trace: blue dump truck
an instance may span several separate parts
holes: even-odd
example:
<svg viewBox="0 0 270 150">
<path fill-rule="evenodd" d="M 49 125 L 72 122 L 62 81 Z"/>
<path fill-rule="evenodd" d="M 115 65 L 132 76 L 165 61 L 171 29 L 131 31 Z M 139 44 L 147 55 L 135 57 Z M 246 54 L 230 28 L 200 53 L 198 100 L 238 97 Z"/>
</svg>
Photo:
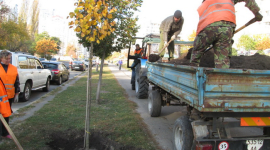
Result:
<svg viewBox="0 0 270 150">
<path fill-rule="evenodd" d="M 145 93 L 149 93 L 148 98 L 148 109 L 151 117 L 156 117 L 160 116 L 163 106 L 182 106 L 180 111 L 186 112 L 185 115 L 180 116 L 175 122 L 173 130 L 173 142 L 175 150 L 270 150 L 270 70 L 233 69 L 223 69 L 199 67 L 195 67 L 184 65 L 168 64 L 170 63 L 149 62 L 145 59 L 139 58 L 135 58 L 129 55 L 129 59 L 139 59 L 140 63 L 136 67 L 136 78 L 135 83 L 138 87 L 142 86 L 142 79 L 148 88 L 140 89 Z M 152 53 L 151 44 L 156 43 L 153 37 L 149 36 L 143 39 L 145 46 L 145 53 L 147 57 Z M 149 84 L 153 89 L 148 91 Z M 183 42 L 182 45 L 190 43 Z"/>
<path fill-rule="evenodd" d="M 157 117 L 160 115 L 162 106 L 169 105 L 186 106 L 187 110 L 187 114 L 177 119 L 173 128 L 174 136 L 174 147 L 178 150 L 191 150 L 189 149 L 203 150 L 270 150 L 270 132 L 269 128 L 270 122 L 270 70 L 257 70 L 225 69 L 195 67 L 162 63 L 153 63 L 147 62 L 147 78 L 149 83 L 153 85 L 152 90 L 149 94 L 148 103 L 149 112 L 152 117 Z M 257 133 L 251 135 L 231 134 L 233 129 L 241 130 L 242 127 L 243 132 L 253 132 L 256 130 Z"/>
</svg>

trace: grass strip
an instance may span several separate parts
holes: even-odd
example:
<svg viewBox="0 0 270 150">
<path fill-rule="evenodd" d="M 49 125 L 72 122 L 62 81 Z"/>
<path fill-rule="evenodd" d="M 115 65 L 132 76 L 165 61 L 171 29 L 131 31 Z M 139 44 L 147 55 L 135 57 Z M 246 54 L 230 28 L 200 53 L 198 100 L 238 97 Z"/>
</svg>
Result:
<svg viewBox="0 0 270 150">
<path fill-rule="evenodd" d="M 118 83 L 113 75 L 107 67 L 104 68 L 101 90 L 101 104 L 97 106 L 95 99 L 99 73 L 94 71 L 93 70 L 92 82 L 91 118 L 90 123 L 92 129 L 108 133 L 108 137 L 112 140 L 125 145 L 133 146 L 140 149 L 146 149 L 148 150 L 157 149 L 151 137 L 147 133 L 144 125 L 140 116 L 135 110 L 137 106 L 134 102 L 129 101 L 126 96 L 125 91 Z M 87 77 L 85 76 L 61 93 L 56 95 L 54 99 L 45 105 L 31 117 L 27 119 L 22 123 L 12 125 L 12 129 L 24 149 L 29 150 L 44 150 L 50 148 L 45 144 L 50 141 L 50 134 L 57 132 L 68 132 L 72 129 L 84 130 L 85 126 L 86 91 Z M 5 140 L 0 146 L 0 150 L 8 150 L 17 149 L 13 141 L 9 140 Z"/>
</svg>

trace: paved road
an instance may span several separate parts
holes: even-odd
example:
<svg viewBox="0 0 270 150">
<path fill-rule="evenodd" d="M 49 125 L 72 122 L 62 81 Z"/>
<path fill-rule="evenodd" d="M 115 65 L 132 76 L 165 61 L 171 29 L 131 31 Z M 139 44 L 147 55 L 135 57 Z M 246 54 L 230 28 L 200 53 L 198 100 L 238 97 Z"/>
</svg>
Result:
<svg viewBox="0 0 270 150">
<path fill-rule="evenodd" d="M 111 64 L 110 63 L 109 67 L 112 72 L 115 76 L 119 83 L 126 91 L 129 97 L 129 100 L 136 102 L 138 106 L 137 111 L 141 116 L 146 124 L 147 124 L 148 128 L 159 144 L 160 147 L 165 150 L 172 150 L 173 148 L 172 136 L 173 134 L 173 127 L 175 120 L 186 113 L 186 109 L 185 107 L 177 106 L 168 106 L 162 107 L 161 117 L 151 117 L 148 113 L 148 106 L 147 99 L 137 99 L 135 95 L 135 91 L 131 90 L 131 86 L 130 82 L 131 76 L 131 71 L 126 71 L 128 70 L 123 69 L 119 71 L 119 70 L 118 66 Z M 148 90 L 151 90 L 151 86 L 150 89 Z"/>
<path fill-rule="evenodd" d="M 12 110 L 15 112 L 19 109 L 26 106 L 27 105 L 37 100 L 47 93 L 48 92 L 43 92 L 41 88 L 40 90 L 32 91 L 31 94 L 30 100 L 26 102 L 13 103 L 12 106 Z M 70 75 L 69 79 L 73 79 L 76 76 L 82 73 L 81 71 L 70 71 Z M 49 92 L 50 91 L 51 91 L 60 86 L 62 85 L 57 85 L 57 84 L 52 82 L 50 86 Z"/>
</svg>

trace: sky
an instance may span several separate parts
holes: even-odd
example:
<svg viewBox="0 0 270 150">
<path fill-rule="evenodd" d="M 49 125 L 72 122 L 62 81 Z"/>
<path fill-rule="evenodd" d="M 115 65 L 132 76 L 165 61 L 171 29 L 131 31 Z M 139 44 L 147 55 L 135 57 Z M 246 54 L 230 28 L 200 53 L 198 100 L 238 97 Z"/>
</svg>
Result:
<svg viewBox="0 0 270 150">
<path fill-rule="evenodd" d="M 181 40 L 187 40 L 187 37 L 191 34 L 193 30 L 197 31 L 196 30 L 199 18 L 197 11 L 197 7 L 198 8 L 202 2 L 202 0 L 143 0 L 142 7 L 139 8 L 140 12 L 136 12 L 135 15 L 139 17 L 138 25 L 143 26 L 147 23 L 151 22 L 160 23 L 167 17 L 173 15 L 176 10 L 181 10 L 184 18 L 184 23 L 181 34 Z M 56 14 L 60 15 L 64 17 L 68 16 L 69 12 L 74 11 L 74 2 L 77 0 L 40 0 L 40 9 L 55 9 Z M 236 13 L 237 29 L 242 26 L 255 16 L 244 6 L 246 4 L 243 2 L 235 5 Z M 6 3 L 13 5 L 18 4 L 19 6 L 22 2 L 22 0 L 6 0 Z M 254 29 L 248 27 L 238 33 L 235 37 L 238 38 L 244 33 Z M 139 33 L 136 35 L 144 36 L 144 34 L 139 29 Z M 265 7 L 260 5 L 257 0 L 259 7 Z M 30 5 L 31 3 L 32 0 L 30 0 Z"/>
<path fill-rule="evenodd" d="M 195 30 L 196 32 L 198 22 L 199 20 L 199 16 L 197 12 L 197 8 L 201 5 L 202 1 L 203 0 L 144 0 L 144 1 L 141 8 L 139 13 L 136 13 L 137 16 L 139 16 L 139 25 L 143 26 L 145 23 L 151 21 L 151 22 L 160 23 L 167 17 L 173 15 L 176 10 L 181 10 L 184 18 L 184 24 L 181 33 L 181 39 L 186 40 L 187 40 L 189 35 L 192 34 L 193 30 Z M 249 11 L 249 9 L 244 6 L 245 4 L 243 1 L 242 3 L 238 3 L 235 5 L 236 13 L 237 28 L 241 27 L 242 26 L 247 22 L 255 16 Z M 142 35 L 141 31 L 139 34 Z"/>
<path fill-rule="evenodd" d="M 144 0 L 144 1 L 141 8 L 140 7 L 140 12 L 135 14 L 139 16 L 139 25 L 143 26 L 146 23 L 150 21 L 153 22 L 157 23 L 161 23 L 163 20 L 169 16 L 173 15 L 176 10 L 178 10 L 182 11 L 182 14 L 184 18 L 184 24 L 181 32 L 182 36 L 180 37 L 185 37 L 191 34 L 193 30 L 196 30 L 198 19 L 197 9 L 200 5 L 202 1 L 200 0 Z M 138 34 L 142 34 L 144 33 L 140 33 Z"/>
</svg>

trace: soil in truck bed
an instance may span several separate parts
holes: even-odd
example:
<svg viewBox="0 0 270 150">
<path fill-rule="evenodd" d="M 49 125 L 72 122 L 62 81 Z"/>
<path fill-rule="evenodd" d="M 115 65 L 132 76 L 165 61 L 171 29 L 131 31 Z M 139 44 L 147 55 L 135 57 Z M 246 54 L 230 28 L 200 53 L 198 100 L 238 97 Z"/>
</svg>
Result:
<svg viewBox="0 0 270 150">
<path fill-rule="evenodd" d="M 261 55 L 257 53 L 255 55 L 251 56 L 232 56 L 230 62 L 231 60 L 230 68 L 235 69 L 246 69 L 265 70 L 270 70 L 270 57 L 265 55 Z M 215 68 L 214 61 L 214 53 L 212 48 L 211 50 L 205 53 L 202 57 L 200 63 L 200 67 L 204 67 Z M 189 65 L 190 61 L 191 51 L 188 52 L 183 58 L 175 59 L 168 62 L 167 63 L 179 65 Z"/>
</svg>

